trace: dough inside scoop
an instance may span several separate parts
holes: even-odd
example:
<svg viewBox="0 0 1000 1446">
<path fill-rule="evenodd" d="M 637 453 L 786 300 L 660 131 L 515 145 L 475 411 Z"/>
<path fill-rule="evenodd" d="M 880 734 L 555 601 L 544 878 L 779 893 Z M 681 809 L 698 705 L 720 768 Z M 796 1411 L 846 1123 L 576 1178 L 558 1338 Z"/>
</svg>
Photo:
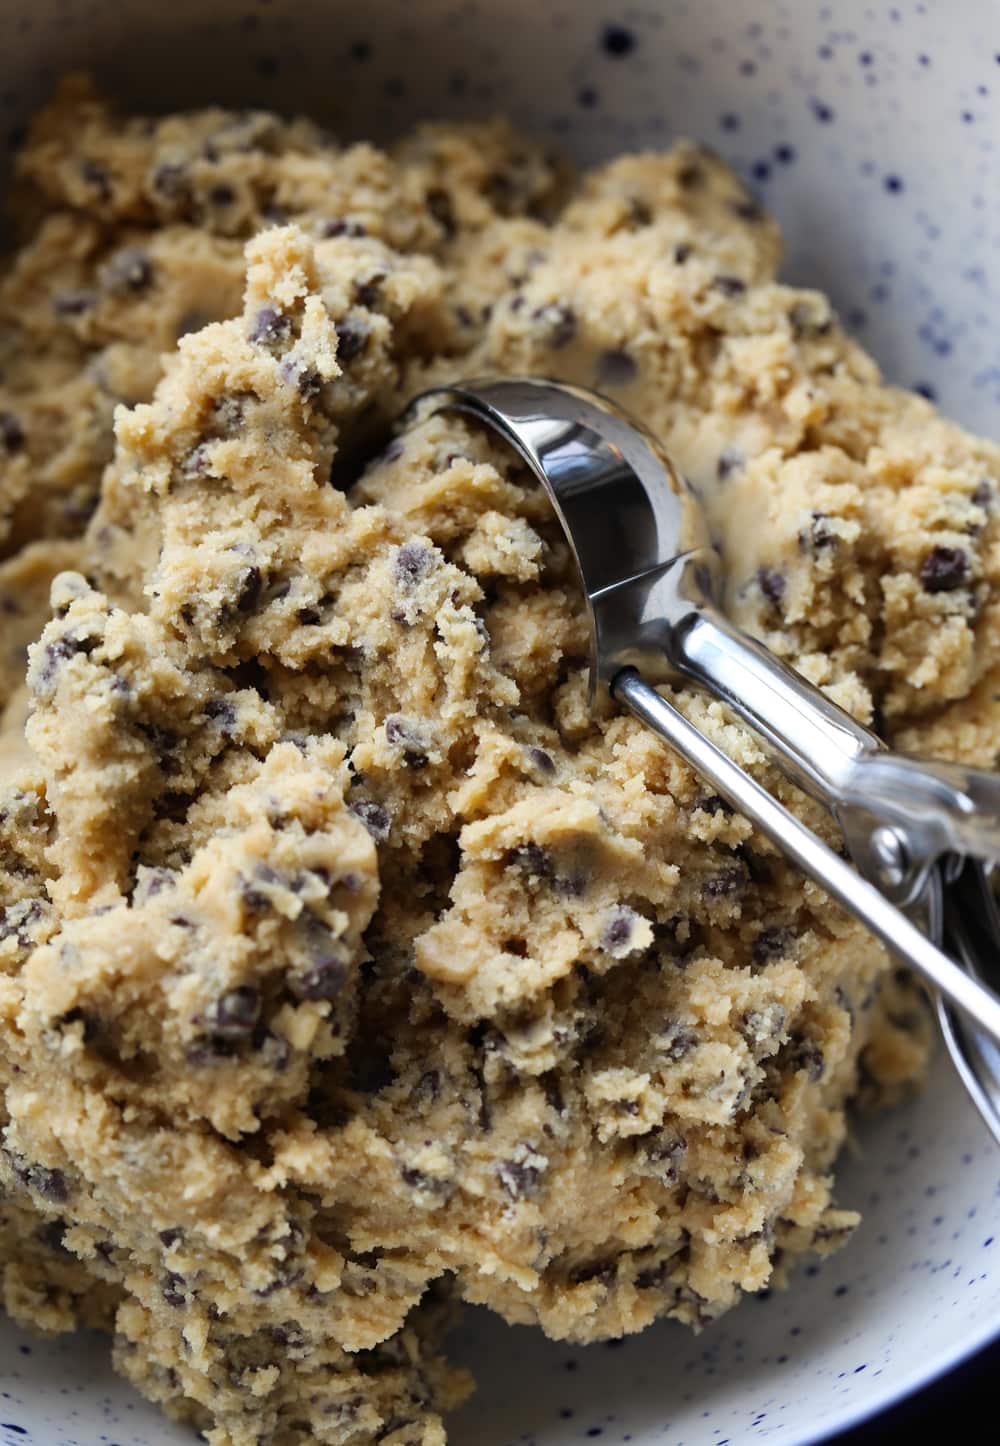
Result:
<svg viewBox="0 0 1000 1446">
<path fill-rule="evenodd" d="M 921 1076 L 930 1032 L 920 994 L 870 939 L 640 726 L 614 712 L 587 714 L 585 613 L 570 554 L 544 497 L 505 448 L 455 417 L 434 416 L 361 465 L 374 440 L 422 386 L 489 371 L 547 374 L 606 389 L 646 419 L 703 493 L 727 561 L 733 614 L 866 722 L 904 746 L 991 766 L 998 750 L 996 448 L 943 421 L 925 400 L 888 387 L 818 294 L 777 283 L 778 231 L 721 161 L 691 144 L 615 161 L 581 179 L 505 126 L 425 126 L 385 153 L 255 111 L 123 119 L 77 80 L 36 120 L 18 168 L 22 239 L 0 284 L 0 684 L 6 709 L 0 743 L 0 1273 L 6 1310 L 40 1330 L 106 1327 L 119 1371 L 217 1446 L 440 1446 L 443 1416 L 470 1388 L 441 1345 L 461 1299 L 578 1342 L 621 1336 L 668 1316 L 699 1329 L 799 1261 L 844 1243 L 859 1217 L 835 1201 L 833 1171 L 850 1099 L 887 1102 Z M 773 772 L 754 741 L 717 704 L 680 691 L 677 705 L 832 842 L 830 825 Z"/>
</svg>

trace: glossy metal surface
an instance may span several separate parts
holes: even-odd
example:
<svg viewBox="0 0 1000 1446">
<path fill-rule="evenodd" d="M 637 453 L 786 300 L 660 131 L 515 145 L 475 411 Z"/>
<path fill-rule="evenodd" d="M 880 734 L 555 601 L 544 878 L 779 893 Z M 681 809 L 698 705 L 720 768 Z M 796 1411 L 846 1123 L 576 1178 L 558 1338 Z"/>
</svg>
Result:
<svg viewBox="0 0 1000 1446">
<path fill-rule="evenodd" d="M 580 566 L 592 625 L 591 688 L 602 687 L 679 751 L 739 810 L 940 992 L 942 1028 L 960 1074 L 1000 1141 L 1000 924 L 981 864 L 1000 860 L 1000 778 L 990 773 L 893 754 L 875 736 L 757 642 L 733 627 L 715 605 L 720 570 L 697 499 L 653 438 L 608 400 L 583 390 L 536 379 L 488 379 L 428 393 L 414 405 L 462 410 L 493 427 L 513 445 L 549 492 Z M 707 688 L 767 741 L 780 768 L 835 815 L 856 868 L 852 869 L 657 694 L 652 684 L 682 680 Z"/>
</svg>

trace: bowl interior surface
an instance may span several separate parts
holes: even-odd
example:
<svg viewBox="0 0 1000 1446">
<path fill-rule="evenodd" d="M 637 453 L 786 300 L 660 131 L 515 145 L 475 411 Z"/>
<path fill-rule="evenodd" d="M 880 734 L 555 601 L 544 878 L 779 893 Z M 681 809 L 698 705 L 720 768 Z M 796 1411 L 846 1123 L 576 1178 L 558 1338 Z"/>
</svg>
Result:
<svg viewBox="0 0 1000 1446">
<path fill-rule="evenodd" d="M 158 109 L 216 102 L 306 111 L 347 136 L 388 137 L 419 117 L 503 114 L 568 148 L 584 165 L 623 150 L 658 148 L 684 133 L 717 148 L 758 191 L 786 228 L 786 278 L 824 289 L 891 379 L 927 391 L 951 416 L 1000 436 L 1000 304 L 991 278 L 1000 246 L 1000 191 L 988 183 L 1000 137 L 1000 46 L 979 0 L 885 5 L 665 0 L 620 4 L 557 0 L 545 6 L 498 0 L 375 0 L 358 10 L 336 0 L 174 0 L 168 7 L 108 0 L 5 0 L 0 28 L 0 154 L 16 144 L 24 118 L 67 68 L 90 67 L 127 106 Z M 698 1339 L 669 1323 L 612 1347 L 570 1348 L 468 1310 L 453 1349 L 476 1370 L 481 1390 L 451 1426 L 455 1446 L 500 1446 L 516 1440 L 554 1446 L 586 1439 L 709 1446 L 767 1438 L 802 1445 L 878 1409 L 968 1354 L 1000 1328 L 1000 1157 L 944 1061 L 919 1102 L 859 1127 L 860 1150 L 840 1166 L 839 1201 L 864 1211 L 864 1225 L 842 1255 L 797 1275 L 789 1291 L 749 1301 Z M 104 1442 L 127 1446 L 190 1440 L 111 1375 L 105 1342 L 78 1337 L 40 1345 L 0 1320 L 0 1446 Z"/>
</svg>

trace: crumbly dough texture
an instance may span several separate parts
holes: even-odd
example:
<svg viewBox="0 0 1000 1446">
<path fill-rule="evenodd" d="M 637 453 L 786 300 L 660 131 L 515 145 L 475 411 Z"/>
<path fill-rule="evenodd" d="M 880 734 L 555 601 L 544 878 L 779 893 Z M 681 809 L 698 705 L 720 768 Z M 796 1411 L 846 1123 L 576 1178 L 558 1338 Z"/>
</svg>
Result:
<svg viewBox="0 0 1000 1446">
<path fill-rule="evenodd" d="M 778 230 L 721 162 L 693 145 L 615 161 L 581 179 L 503 126 L 423 127 L 386 154 L 253 111 L 124 120 L 77 80 L 36 120 L 17 170 L 19 242 L 0 286 L 0 449 L 3 736 L 0 811 L 0 1271 L 6 1310 L 43 1330 L 106 1326 L 119 1370 L 215 1446 L 436 1446 L 468 1383 L 440 1347 L 458 1298 L 578 1342 L 622 1335 L 667 1315 L 700 1328 L 803 1256 L 846 1240 L 858 1217 L 834 1203 L 831 1174 L 852 1096 L 890 1097 L 920 1075 L 929 1034 L 920 995 L 869 938 L 636 722 L 586 710 L 586 624 L 572 561 L 544 497 L 503 447 L 455 417 L 433 416 L 370 456 L 401 406 L 426 384 L 492 371 L 549 374 L 606 389 L 657 431 L 706 500 L 728 568 L 731 612 L 859 717 L 903 746 L 991 767 L 999 749 L 997 449 L 939 418 L 925 400 L 886 386 L 819 294 L 776 283 Z M 681 691 L 678 706 L 829 839 L 830 825 L 774 773 L 752 738 L 712 701 Z"/>
</svg>

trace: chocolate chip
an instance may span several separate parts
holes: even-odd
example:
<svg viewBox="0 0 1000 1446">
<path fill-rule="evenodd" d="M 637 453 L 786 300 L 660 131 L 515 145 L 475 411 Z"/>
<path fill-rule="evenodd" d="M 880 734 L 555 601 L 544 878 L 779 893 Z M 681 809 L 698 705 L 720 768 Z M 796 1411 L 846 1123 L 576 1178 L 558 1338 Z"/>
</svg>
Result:
<svg viewBox="0 0 1000 1446">
<path fill-rule="evenodd" d="M 93 307 L 96 301 L 96 294 L 93 290 L 85 288 L 78 288 L 57 293 L 53 300 L 53 307 L 57 315 L 69 317 L 82 315 Z"/>
<path fill-rule="evenodd" d="M 673 249 L 672 255 L 674 263 L 678 265 L 683 265 L 692 256 L 693 248 L 691 244 L 686 242 L 680 242 L 675 245 Z"/>
<path fill-rule="evenodd" d="M 386 740 L 389 745 L 401 749 L 405 765 L 414 769 L 426 767 L 428 760 L 428 741 L 419 726 L 398 714 L 392 714 L 385 720 L 384 729 Z"/>
<path fill-rule="evenodd" d="M 91 159 L 85 159 L 80 166 L 81 176 L 96 193 L 100 201 L 107 202 L 112 199 L 112 188 L 110 175 L 107 169 L 101 164 Z"/>
<path fill-rule="evenodd" d="M 250 332 L 250 340 L 256 344 L 269 345 L 280 343 L 289 336 L 291 329 L 291 322 L 289 317 L 272 306 L 266 305 L 256 313 Z"/>
<path fill-rule="evenodd" d="M 635 948 L 633 942 L 636 926 L 641 920 L 641 916 L 628 906 L 620 906 L 611 910 L 603 926 L 600 938 L 600 948 L 618 958 L 623 958 Z"/>
<path fill-rule="evenodd" d="M 540 1170 L 535 1166 L 524 1161 L 508 1160 L 500 1163 L 497 1167 L 497 1175 L 505 1192 L 512 1201 L 520 1200 L 532 1194 L 536 1189 L 540 1179 Z"/>
<path fill-rule="evenodd" d="M 541 1077 L 541 1082 L 547 1104 L 556 1113 L 561 1116 L 565 1113 L 566 1107 L 564 1098 L 558 1077 L 552 1072 Z"/>
<path fill-rule="evenodd" d="M 164 198 L 175 201 L 188 198 L 190 186 L 187 167 L 181 163 L 163 162 L 155 170 L 151 180 L 152 188 Z"/>
<path fill-rule="evenodd" d="M 159 1232 L 159 1238 L 164 1247 L 168 1249 L 182 1240 L 184 1233 L 180 1227 L 170 1227 Z"/>
<path fill-rule="evenodd" d="M 720 482 L 726 480 L 732 472 L 742 467 L 745 461 L 745 457 L 737 448 L 727 447 L 718 456 L 716 471 L 717 478 Z"/>
<path fill-rule="evenodd" d="M 241 574 L 235 604 L 238 611 L 245 613 L 252 611 L 259 601 L 262 588 L 262 578 L 260 570 L 257 566 L 250 566 Z"/>
<path fill-rule="evenodd" d="M 304 974 L 291 980 L 291 986 L 295 995 L 304 1000 L 331 1001 L 337 998 L 342 991 L 348 977 L 348 969 L 346 963 L 340 958 L 332 956 L 321 959 L 310 967 Z"/>
<path fill-rule="evenodd" d="M 350 804 L 348 811 L 362 822 L 376 842 L 384 843 L 389 839 L 391 828 L 390 816 L 383 806 L 371 800 L 359 800 Z"/>
<path fill-rule="evenodd" d="M 776 606 L 783 600 L 786 589 L 786 579 L 782 573 L 771 567 L 763 566 L 758 569 L 757 576 L 757 584 L 764 597 L 771 603 Z"/>
<path fill-rule="evenodd" d="M 358 221 L 343 217 L 335 217 L 325 222 L 321 229 L 322 236 L 326 238 L 332 238 L 344 236 L 349 237 L 361 237 L 367 234 L 365 226 Z"/>
<path fill-rule="evenodd" d="M 747 222 L 755 224 L 763 220 L 765 213 L 760 203 L 750 196 L 745 196 L 737 199 L 730 203 L 730 210 L 736 217 Z"/>
<path fill-rule="evenodd" d="M 580 1264 L 571 1270 L 568 1277 L 571 1284 L 577 1285 L 593 1282 L 609 1288 L 614 1284 L 617 1274 L 617 1262 L 613 1260 L 600 1260 Z"/>
<path fill-rule="evenodd" d="M 532 313 L 532 319 L 537 325 L 546 343 L 554 349 L 562 348 L 572 341 L 577 331 L 577 318 L 572 308 L 567 303 L 549 303 L 535 309 Z"/>
<path fill-rule="evenodd" d="M 504 858 L 505 866 L 515 868 L 528 879 L 544 881 L 553 879 L 555 871 L 553 859 L 549 853 L 532 840 L 524 844 L 516 846 L 508 851 Z"/>
<path fill-rule="evenodd" d="M 395 562 L 395 576 L 397 584 L 405 591 L 409 591 L 426 576 L 431 566 L 432 555 L 426 547 L 414 542 L 407 542 L 398 549 Z"/>
<path fill-rule="evenodd" d="M 740 278 L 732 275 L 721 274 L 714 277 L 711 283 L 713 289 L 728 297 L 736 297 L 746 292 L 746 282 Z"/>
<path fill-rule="evenodd" d="M 973 504 L 985 510 L 991 510 L 996 496 L 996 485 L 992 478 L 984 478 L 978 482 L 971 496 Z M 0 420 L 0 428 L 2 428 L 2 420 Z"/>
<path fill-rule="evenodd" d="M 376 308 L 380 299 L 382 284 L 386 278 L 387 273 L 383 271 L 375 271 L 366 280 L 355 283 L 353 290 L 353 297 L 358 305 L 370 311 Z"/>
<path fill-rule="evenodd" d="M 839 540 L 836 533 L 831 529 L 829 516 L 821 511 L 813 511 L 809 527 L 799 532 L 799 546 L 802 551 L 820 552 L 828 548 L 836 546 Z"/>
<path fill-rule="evenodd" d="M 620 349 L 611 349 L 600 354 L 597 364 L 597 375 L 599 384 L 603 386 L 626 386 L 635 380 L 638 370 L 635 360 L 626 352 Z"/>
<path fill-rule="evenodd" d="M 747 870 L 743 865 L 739 864 L 723 867 L 718 873 L 707 880 L 705 886 L 705 892 L 709 898 L 730 897 L 742 893 L 747 883 Z"/>
<path fill-rule="evenodd" d="M 937 545 L 928 553 L 920 567 L 919 577 L 923 589 L 930 594 L 953 591 L 965 586 L 968 580 L 970 566 L 968 554 L 960 548 Z"/>
<path fill-rule="evenodd" d="M 667 1020 L 656 1037 L 656 1045 L 659 1052 L 670 1062 L 679 1062 L 694 1050 L 700 1042 L 699 1037 L 695 1031 L 683 1025 L 678 1020 Z"/>
<path fill-rule="evenodd" d="M 447 237 L 452 237 L 455 233 L 457 228 L 454 208 L 450 194 L 442 188 L 433 188 L 426 193 L 425 202 L 428 210 L 434 219 L 441 227 Z"/>
<path fill-rule="evenodd" d="M 799 1037 L 794 1039 L 788 1049 L 786 1057 L 788 1065 L 792 1071 L 805 1071 L 812 1082 L 818 1081 L 824 1073 L 825 1059 L 822 1049 L 812 1040 L 806 1037 Z"/>
<path fill-rule="evenodd" d="M 348 364 L 366 349 L 371 333 L 370 327 L 364 322 L 356 319 L 344 319 L 334 324 L 338 340 L 337 359 L 344 364 Z"/>
<path fill-rule="evenodd" d="M 661 1133 L 643 1140 L 640 1146 L 641 1156 L 647 1171 L 667 1185 L 674 1185 L 679 1179 L 680 1167 L 687 1153 L 687 1144 L 684 1139 L 670 1134 Z"/>
<path fill-rule="evenodd" d="M 48 1167 L 39 1163 L 31 1162 L 12 1152 L 7 1152 L 13 1172 L 32 1192 L 44 1199 L 53 1203 L 64 1203 L 69 1199 L 70 1191 L 66 1176 L 61 1169 Z"/>
<path fill-rule="evenodd" d="M 249 1037 L 257 1024 L 261 1010 L 261 998 L 259 990 L 251 986 L 238 986 L 224 993 L 208 1013 L 207 1020 L 214 1035 L 224 1039 L 241 1040 Z"/>
<path fill-rule="evenodd" d="M 204 706 L 203 712 L 207 718 L 217 723 L 225 736 L 229 736 L 237 720 L 236 710 L 232 703 L 225 699 L 217 698 L 208 700 Z"/>
<path fill-rule="evenodd" d="M 305 626 L 313 626 L 321 623 L 321 615 L 319 611 L 312 607 L 303 607 L 296 610 L 296 618 L 299 623 Z"/>
<path fill-rule="evenodd" d="M 104 285 L 111 291 L 122 292 L 141 293 L 151 286 L 154 276 L 153 264 L 148 254 L 139 248 L 131 247 L 120 250 L 102 269 L 101 277 Z"/>
<path fill-rule="evenodd" d="M 773 959 L 784 956 L 789 951 L 793 938 L 791 930 L 783 926 L 767 926 L 761 930 L 754 940 L 751 949 L 751 958 L 754 965 L 761 967 Z"/>
<path fill-rule="evenodd" d="M 161 1293 L 167 1304 L 175 1308 L 181 1308 L 187 1304 L 186 1283 L 183 1277 L 175 1273 L 171 1272 L 165 1275 L 161 1284 Z"/>
<path fill-rule="evenodd" d="M 9 412 L 4 411 L 0 413 L 0 445 L 8 455 L 15 455 L 23 450 L 26 440 L 24 431 L 21 424 L 16 416 Z"/>
<path fill-rule="evenodd" d="M 555 761 L 546 750 L 534 745 L 527 748 L 526 752 L 527 758 L 533 768 L 546 777 L 554 776 L 556 769 Z"/>
</svg>

